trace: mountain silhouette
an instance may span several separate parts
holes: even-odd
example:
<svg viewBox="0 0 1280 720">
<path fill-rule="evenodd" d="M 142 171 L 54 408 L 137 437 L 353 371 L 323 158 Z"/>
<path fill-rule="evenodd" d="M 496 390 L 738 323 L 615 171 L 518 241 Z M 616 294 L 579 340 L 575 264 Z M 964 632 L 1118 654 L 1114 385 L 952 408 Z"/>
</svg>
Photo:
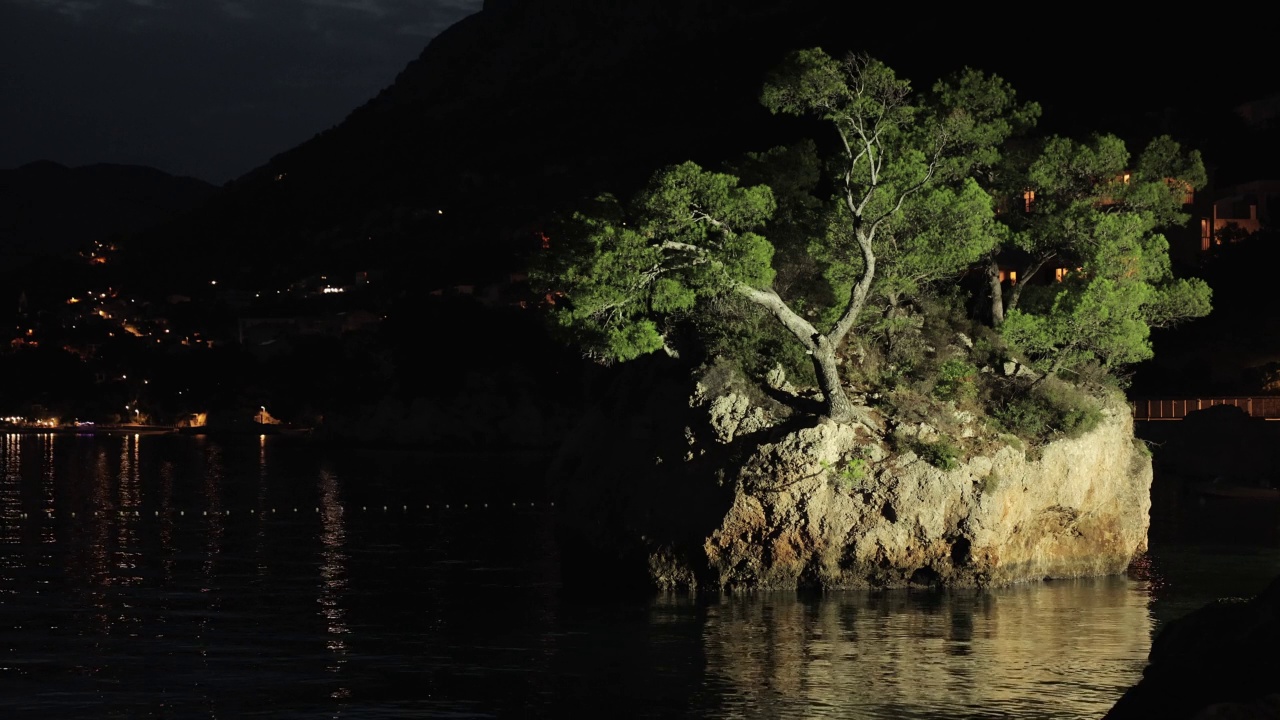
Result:
<svg viewBox="0 0 1280 720">
<path fill-rule="evenodd" d="M 519 268 L 521 254 L 546 216 L 605 190 L 629 195 L 659 166 L 691 159 L 710 165 L 811 134 L 823 135 L 823 128 L 772 116 L 757 102 L 764 75 L 791 49 L 819 45 L 834 55 L 857 50 L 879 57 L 920 88 L 967 65 L 999 73 L 1024 97 L 1046 105 L 1042 127 L 1051 131 L 1104 130 L 1154 133 L 1200 100 L 1180 89 L 1187 76 L 1159 72 L 1168 58 L 1155 52 L 1130 52 L 1123 63 L 1097 57 L 1032 27 L 981 39 L 961 30 L 962 10 L 922 11 L 905 18 L 900 11 L 813 0 L 612 0 L 512 0 L 491 3 L 434 38 L 388 87 L 337 125 L 230 183 L 202 210 L 132 244 L 135 256 L 170 269 L 153 275 L 175 284 L 206 282 L 214 275 L 247 285 L 279 284 L 310 274 L 383 269 L 412 287 L 478 281 Z M 1126 42 L 1131 28 L 1122 12 L 1104 22 L 1081 14 L 1057 19 L 1058 30 L 1089 30 L 1099 43 Z M 1215 98 L 1248 97 L 1221 79 Z"/>
<path fill-rule="evenodd" d="M 128 165 L 100 164 L 71 168 L 48 160 L 0 171 L 0 254 L 25 256 L 59 254 L 86 246 L 96 241 L 143 231 L 174 215 L 198 207 L 215 193 L 216 187 L 197 179 L 173 176 L 153 168 Z"/>
</svg>

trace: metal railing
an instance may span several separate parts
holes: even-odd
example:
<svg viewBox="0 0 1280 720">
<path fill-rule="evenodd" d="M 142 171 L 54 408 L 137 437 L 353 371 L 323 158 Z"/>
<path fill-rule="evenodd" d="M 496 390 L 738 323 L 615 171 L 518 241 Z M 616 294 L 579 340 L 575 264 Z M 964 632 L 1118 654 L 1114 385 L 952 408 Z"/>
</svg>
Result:
<svg viewBox="0 0 1280 720">
<path fill-rule="evenodd" d="M 1193 412 L 1216 406 L 1225 405 L 1241 408 L 1251 417 L 1280 419 L 1280 396 L 1218 396 L 1198 398 L 1144 398 L 1133 401 L 1134 420 L 1178 420 Z"/>
</svg>

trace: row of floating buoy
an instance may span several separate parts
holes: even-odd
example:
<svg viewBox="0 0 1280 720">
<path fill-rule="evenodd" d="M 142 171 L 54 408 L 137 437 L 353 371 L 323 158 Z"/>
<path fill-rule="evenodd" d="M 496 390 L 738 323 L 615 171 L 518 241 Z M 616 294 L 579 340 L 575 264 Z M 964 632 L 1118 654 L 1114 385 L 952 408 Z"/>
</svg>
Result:
<svg viewBox="0 0 1280 720">
<path fill-rule="evenodd" d="M 506 507 L 505 504 L 475 503 L 446 503 L 444 504 L 428 504 L 422 506 L 424 510 L 441 509 L 445 510 L 460 509 L 485 509 Z M 69 513 L 70 518 L 87 517 L 104 517 L 137 518 L 144 517 L 140 510 L 131 511 L 121 510 L 116 512 L 94 511 L 90 513 Z M 305 508 L 293 507 L 289 509 L 273 509 L 260 511 L 248 510 L 239 514 L 247 515 L 297 514 L 305 512 Z M 373 511 L 385 513 L 398 509 L 404 514 L 418 506 L 403 505 L 399 508 L 385 505 L 380 507 L 374 506 Z M 199 516 L 232 516 L 232 510 L 205 510 L 199 512 Z M 541 503 L 529 502 L 527 508 L 555 508 L 555 502 Z M 34 514 L 51 520 L 59 516 L 52 511 Z M 33 514 L 21 511 L 17 516 L 22 519 L 29 519 Z M 526 506 L 521 503 L 512 502 L 509 507 L 517 509 Z M 360 506 L 360 512 L 370 512 L 369 506 Z M 323 510 L 319 507 L 313 507 L 313 514 L 318 514 Z M 186 516 L 185 510 L 177 510 L 176 516 Z M 161 517 L 162 511 L 153 511 L 153 517 Z M 173 510 L 163 512 L 164 515 L 175 515 Z M 338 506 L 338 512 L 345 513 L 346 509 Z M 197 515 L 193 510 L 192 515 Z"/>
</svg>

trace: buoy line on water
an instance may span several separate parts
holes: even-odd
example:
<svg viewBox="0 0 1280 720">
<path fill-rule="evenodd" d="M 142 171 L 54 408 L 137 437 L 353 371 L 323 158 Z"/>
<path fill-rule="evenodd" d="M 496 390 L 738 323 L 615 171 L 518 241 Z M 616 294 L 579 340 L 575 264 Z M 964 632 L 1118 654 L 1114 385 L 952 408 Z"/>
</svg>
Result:
<svg viewBox="0 0 1280 720">
<path fill-rule="evenodd" d="M 411 513 L 496 509 L 535 510 L 551 511 L 557 506 L 553 501 L 542 502 L 530 501 L 526 502 L 495 503 L 485 502 L 408 504 L 375 506 L 361 505 L 358 509 L 338 506 L 331 509 L 318 506 L 288 506 L 265 509 L 246 509 L 238 511 L 233 509 L 195 510 L 178 509 L 154 510 L 148 513 L 135 509 L 61 513 L 50 511 L 30 513 L 25 511 L 9 515 L 8 518 L 26 519 L 41 518 L 51 520 L 59 519 L 118 518 L 197 517 L 272 516 L 315 515 L 335 510 L 340 514 L 366 515 L 370 514 L 407 516 Z M 0 522 L 5 518 L 0 513 Z"/>
</svg>

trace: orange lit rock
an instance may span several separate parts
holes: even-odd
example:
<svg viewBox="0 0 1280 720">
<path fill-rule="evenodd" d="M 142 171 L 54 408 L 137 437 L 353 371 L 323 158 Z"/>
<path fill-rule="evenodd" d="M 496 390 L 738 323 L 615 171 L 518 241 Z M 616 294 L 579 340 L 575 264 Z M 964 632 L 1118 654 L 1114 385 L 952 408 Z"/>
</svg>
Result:
<svg viewBox="0 0 1280 720">
<path fill-rule="evenodd" d="M 594 572 L 645 573 L 657 588 L 766 589 L 1003 585 L 1045 579 L 1122 573 L 1147 544 L 1152 474 L 1150 456 L 1136 446 L 1131 413 L 1122 397 L 1110 398 L 1098 428 L 1077 439 L 1062 439 L 1042 447 L 1038 459 L 1029 459 L 1023 449 L 991 439 L 989 450 L 945 471 L 908 451 L 893 452 L 887 433 L 874 422 L 842 424 L 794 417 L 787 423 L 767 397 L 727 383 L 713 393 L 701 387 L 676 418 L 677 387 L 630 377 L 611 414 L 601 408 L 568 444 L 553 470 L 565 512 L 566 536 Z M 863 475 L 845 468 L 852 456 L 866 458 Z"/>
</svg>

